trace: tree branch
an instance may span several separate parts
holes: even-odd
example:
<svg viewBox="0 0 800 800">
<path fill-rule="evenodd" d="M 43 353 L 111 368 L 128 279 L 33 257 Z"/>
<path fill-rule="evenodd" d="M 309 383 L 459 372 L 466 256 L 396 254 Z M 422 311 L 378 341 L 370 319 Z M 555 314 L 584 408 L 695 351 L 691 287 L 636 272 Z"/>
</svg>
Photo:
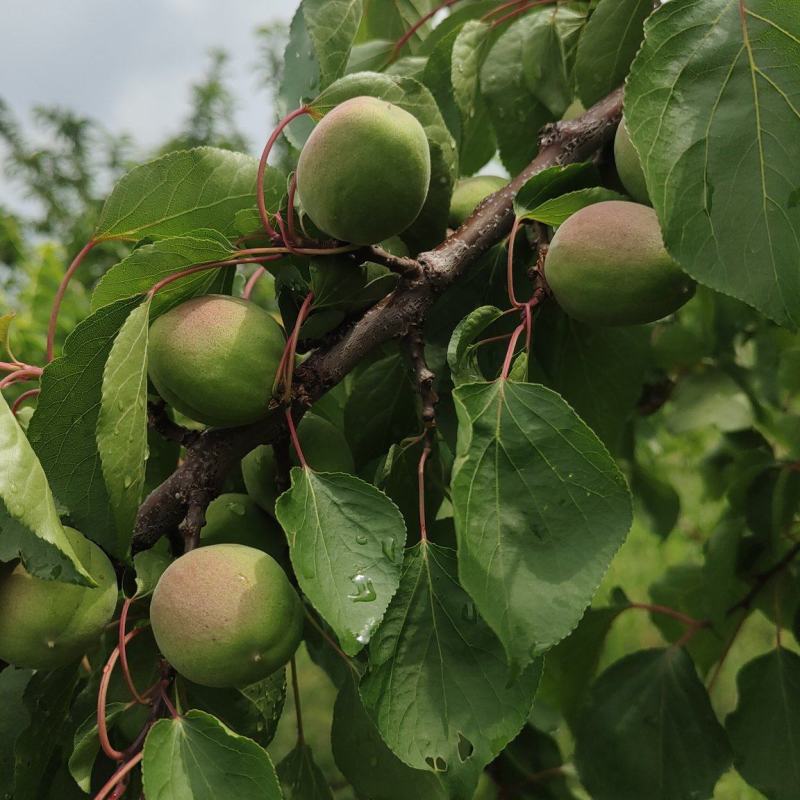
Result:
<svg viewBox="0 0 800 800">
<path fill-rule="evenodd" d="M 392 339 L 404 336 L 421 324 L 437 296 L 458 279 L 487 251 L 509 233 L 514 219 L 513 198 L 522 186 L 534 175 L 549 167 L 585 160 L 612 139 L 622 113 L 622 91 L 621 87 L 577 119 L 546 126 L 540 141 L 539 153 L 529 166 L 505 187 L 485 199 L 466 222 L 435 249 L 418 255 L 415 269 L 410 269 L 406 259 L 401 259 L 404 267 L 395 290 L 372 307 L 335 342 L 317 350 L 296 370 L 292 401 L 294 418 L 297 422 L 307 408 L 341 380 L 373 349 Z M 133 539 L 133 552 L 151 547 L 161 536 L 174 532 L 185 518 L 191 506 L 210 502 L 220 491 L 226 476 L 235 463 L 260 443 L 272 443 L 285 434 L 285 418 L 274 400 L 265 419 L 255 424 L 241 428 L 209 430 L 188 446 L 186 458 L 172 475 L 146 498 L 139 511 Z"/>
</svg>

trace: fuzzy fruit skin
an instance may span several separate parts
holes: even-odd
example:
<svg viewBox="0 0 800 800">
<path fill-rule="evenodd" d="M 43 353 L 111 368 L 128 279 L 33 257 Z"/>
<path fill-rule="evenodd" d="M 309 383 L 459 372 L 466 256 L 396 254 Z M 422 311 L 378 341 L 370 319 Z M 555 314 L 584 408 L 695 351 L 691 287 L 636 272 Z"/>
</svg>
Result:
<svg viewBox="0 0 800 800">
<path fill-rule="evenodd" d="M 297 428 L 299 441 L 307 462 L 312 469 L 321 472 L 338 472 L 353 473 L 354 463 L 351 451 L 343 433 L 326 419 L 309 412 L 303 416 Z M 261 445 L 249 453 L 241 462 L 243 479 L 248 493 L 262 509 L 273 515 L 278 494 L 275 487 L 275 478 L 276 470 L 273 449 L 270 445 Z M 290 457 L 293 466 L 300 465 L 292 448 Z"/>
<path fill-rule="evenodd" d="M 588 206 L 574 214 L 560 226 L 551 243 L 545 262 L 545 276 L 558 303 L 568 315 L 587 324 L 611 326 L 641 324 L 654 321 L 674 312 L 688 301 L 694 293 L 694 282 L 678 268 L 664 247 L 657 217 L 651 208 L 639 204 L 620 201 L 608 201 Z"/>
<path fill-rule="evenodd" d="M 429 145 L 423 127 L 413 115 L 387 101 L 361 95 L 343 102 L 323 117 L 312 132 L 302 150 L 297 166 L 297 188 L 303 208 L 317 226 L 335 238 L 356 244 L 373 244 L 402 232 L 417 218 L 427 196 L 431 172 Z"/>
<path fill-rule="evenodd" d="M 623 185 L 630 196 L 639 203 L 650 205 L 650 199 L 640 158 L 631 141 L 624 118 L 617 128 L 614 144 L 614 155 L 617 172 Z"/>
<path fill-rule="evenodd" d="M 507 185 L 509 180 L 497 176 L 481 175 L 458 180 L 451 198 L 448 224 L 452 228 L 456 228 L 463 224 L 480 202 L 491 194 Z"/>
<path fill-rule="evenodd" d="M 269 313 L 253 303 L 222 295 L 208 295 L 187 301 L 159 317 L 151 326 L 148 348 L 149 376 L 161 396 L 173 407 L 190 418 L 207 425 L 222 427 L 242 425 L 256 421 L 265 415 L 285 341 L 282 329 Z"/>
<path fill-rule="evenodd" d="M 64 528 L 66 535 L 81 564 L 98 585 L 93 588 L 32 577 L 19 562 L 9 562 L 0 566 L 0 658 L 19 667 L 47 670 L 54 669 L 79 659 L 100 636 L 113 615 L 118 596 L 116 576 L 111 562 L 98 546 L 73 529 Z"/>
<path fill-rule="evenodd" d="M 200 545 L 205 546 L 230 543 L 245 545 L 265 552 L 280 563 L 285 564 L 288 547 L 284 533 L 275 520 L 263 511 L 249 495 L 244 493 L 228 493 L 218 496 L 206 509 L 206 522 L 201 531 Z"/>
<path fill-rule="evenodd" d="M 151 599 L 150 616 L 154 636 L 164 657 L 188 680 L 210 687 L 242 687 L 265 678 L 285 664 L 292 656 L 302 637 L 303 613 L 301 602 L 280 565 L 261 550 L 237 544 L 220 544 L 195 549 L 173 562 L 161 576 Z"/>
</svg>

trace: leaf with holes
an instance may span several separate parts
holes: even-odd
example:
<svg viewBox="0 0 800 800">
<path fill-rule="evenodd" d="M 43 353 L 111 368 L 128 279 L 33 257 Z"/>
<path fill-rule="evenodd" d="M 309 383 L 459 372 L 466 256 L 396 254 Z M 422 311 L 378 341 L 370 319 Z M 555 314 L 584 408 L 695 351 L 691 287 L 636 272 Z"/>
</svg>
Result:
<svg viewBox="0 0 800 800">
<path fill-rule="evenodd" d="M 541 662 L 534 664 L 512 683 L 501 645 L 458 582 L 455 551 L 424 541 L 407 551 L 400 587 L 369 649 L 369 671 L 359 686 L 364 705 L 386 743 L 399 758 L 414 769 L 434 769 L 448 779 L 464 770 L 476 779 L 478 774 L 520 730 L 527 720 L 540 677 Z"/>
<path fill-rule="evenodd" d="M 635 60 L 626 87 L 625 110 L 630 136 L 641 158 L 652 203 L 658 214 L 667 248 L 685 271 L 703 284 L 747 302 L 778 323 L 795 329 L 800 323 L 800 205 L 798 198 L 800 177 L 800 4 L 777 0 L 671 0 L 652 15 L 645 26 L 645 42 Z"/>
<path fill-rule="evenodd" d="M 733 747 L 736 768 L 746 781 L 772 800 L 793 800 L 800 785 L 800 656 L 784 648 L 777 648 L 745 664 L 737 675 L 738 703 L 736 710 L 728 716 L 725 723 Z"/>
<path fill-rule="evenodd" d="M 351 475 L 330 473 L 316 473 L 311 470 L 294 468 L 291 474 L 291 488 L 279 497 L 276 506 L 276 515 L 289 540 L 291 560 L 301 589 L 321 615 L 336 633 L 344 651 L 353 656 L 369 641 L 398 586 L 406 531 L 402 516 L 396 506 L 377 488 Z"/>
<path fill-rule="evenodd" d="M 274 767 L 266 751 L 253 741 L 233 732 L 212 716 L 201 711 L 191 710 L 182 717 L 156 721 L 145 740 L 142 770 L 144 789 L 148 800 L 217 800 L 233 796 L 239 800 L 283 800 Z"/>
<path fill-rule="evenodd" d="M 481 613 L 503 642 L 510 663 L 517 671 L 565 637 L 576 626 L 629 529 L 632 516 L 630 496 L 622 474 L 601 442 L 560 396 L 541 385 L 502 381 L 465 384 L 453 391 L 458 419 L 458 443 L 452 481 L 452 498 L 457 535 L 460 579 Z"/>
<path fill-rule="evenodd" d="M 576 764 L 582 782 L 594 800 L 640 800 L 645 797 L 657 797 L 661 800 L 684 800 L 688 798 L 711 798 L 718 779 L 730 764 L 730 750 L 725 734 L 715 715 L 705 688 L 698 677 L 693 664 L 684 650 L 674 647 L 667 649 L 642 650 L 617 661 L 598 678 L 582 713 L 576 736 Z"/>
<path fill-rule="evenodd" d="M 101 394 L 101 402 L 96 431 L 97 447 L 103 474 L 116 524 L 117 536 L 114 552 L 127 552 L 143 490 L 147 452 L 147 352 L 150 304 L 149 299 L 131 312 L 115 339 L 104 369 Z"/>
</svg>

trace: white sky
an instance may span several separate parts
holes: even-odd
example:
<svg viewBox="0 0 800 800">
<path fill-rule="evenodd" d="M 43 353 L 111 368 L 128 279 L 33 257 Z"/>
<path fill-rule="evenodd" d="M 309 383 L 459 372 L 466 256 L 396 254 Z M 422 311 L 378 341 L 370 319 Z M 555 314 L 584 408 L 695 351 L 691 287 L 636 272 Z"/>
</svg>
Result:
<svg viewBox="0 0 800 800">
<path fill-rule="evenodd" d="M 255 151 L 269 132 L 270 112 L 267 95 L 259 88 L 255 68 L 259 55 L 253 29 L 276 19 L 288 20 L 296 4 L 290 0 L 57 0 L 0 0 L 0 94 L 24 123 L 30 122 L 27 114 L 33 106 L 57 104 L 102 121 L 107 130 L 131 133 L 137 144 L 150 148 L 176 131 L 187 115 L 190 84 L 203 76 L 210 48 L 223 47 L 230 55 L 227 75 L 238 99 L 237 123 Z M 0 203 L 16 206 L 8 180 L 0 173 Z"/>
</svg>

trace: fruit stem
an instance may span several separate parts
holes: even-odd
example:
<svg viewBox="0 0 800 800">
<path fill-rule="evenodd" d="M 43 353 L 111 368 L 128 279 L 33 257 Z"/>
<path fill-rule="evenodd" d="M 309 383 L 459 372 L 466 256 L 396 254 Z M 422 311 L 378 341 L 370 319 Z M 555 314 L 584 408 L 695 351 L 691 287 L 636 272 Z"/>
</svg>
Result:
<svg viewBox="0 0 800 800">
<path fill-rule="evenodd" d="M 292 415 L 291 407 L 287 407 L 285 410 L 287 424 L 294 449 L 303 469 L 309 469 L 308 465 L 306 461 L 300 444 L 299 439 Z"/>
<path fill-rule="evenodd" d="M 119 644 L 112 651 L 107 662 L 103 668 L 102 675 L 98 691 L 97 708 L 97 724 L 99 741 L 104 753 L 113 760 L 117 761 L 122 760 L 124 754 L 113 747 L 109 741 L 106 720 L 106 702 L 108 687 L 113 670 L 119 656 Z M 136 628 L 124 637 L 125 646 L 145 629 Z"/>
<path fill-rule="evenodd" d="M 418 20 L 396 41 L 390 54 L 388 64 L 394 63 L 403 48 L 418 30 L 438 13 L 443 10 L 455 4 L 459 0 L 445 0 L 438 4 L 435 8 L 425 14 Z"/>
<path fill-rule="evenodd" d="M 257 175 L 256 196 L 259 214 L 263 226 L 268 235 L 274 240 L 280 240 L 280 236 L 270 224 L 266 207 L 264 195 L 264 183 L 267 161 L 272 148 L 285 127 L 296 118 L 309 112 L 309 108 L 304 105 L 291 112 L 279 121 L 266 143 L 259 162 Z"/>
<path fill-rule="evenodd" d="M 46 359 L 48 363 L 52 361 L 54 357 L 55 338 L 59 311 L 65 294 L 72 277 L 80 266 L 86 255 L 99 243 L 91 238 L 78 253 L 70 264 L 61 281 L 54 298 L 48 323 L 46 349 Z"/>
<path fill-rule="evenodd" d="M 297 742 L 301 745 L 305 744 L 301 706 L 298 678 L 295 656 L 293 655 L 290 661 L 290 668 L 296 717 L 297 727 Z"/>
<path fill-rule="evenodd" d="M 148 705 L 149 701 L 142 696 L 136 689 L 128 664 L 126 646 L 126 627 L 129 608 L 136 599 L 136 597 L 130 598 L 126 597 L 123 602 L 120 615 L 119 626 L 119 635 L 118 642 L 120 666 L 123 676 L 129 691 L 136 702 L 143 705 Z"/>
<path fill-rule="evenodd" d="M 426 512 L 425 505 L 425 468 L 428 457 L 431 451 L 431 446 L 427 430 L 424 439 L 424 443 L 423 450 L 418 463 L 418 502 L 420 533 L 421 542 L 427 542 Z"/>
<path fill-rule="evenodd" d="M 104 800 L 109 794 L 143 759 L 143 751 L 140 751 L 117 770 L 95 796 L 94 800 Z"/>
</svg>

